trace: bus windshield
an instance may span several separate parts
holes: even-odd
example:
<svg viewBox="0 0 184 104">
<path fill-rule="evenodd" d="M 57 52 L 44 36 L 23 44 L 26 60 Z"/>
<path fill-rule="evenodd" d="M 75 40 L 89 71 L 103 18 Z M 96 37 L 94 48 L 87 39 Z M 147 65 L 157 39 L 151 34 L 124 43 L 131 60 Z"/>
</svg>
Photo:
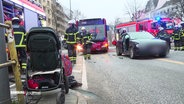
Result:
<svg viewBox="0 0 184 104">
<path fill-rule="evenodd" d="M 79 26 L 79 30 L 81 27 L 85 27 L 87 31 L 89 31 L 92 35 L 92 41 L 101 41 L 105 40 L 105 36 L 106 38 L 105 33 L 105 25 L 86 25 L 84 26 Z"/>
</svg>

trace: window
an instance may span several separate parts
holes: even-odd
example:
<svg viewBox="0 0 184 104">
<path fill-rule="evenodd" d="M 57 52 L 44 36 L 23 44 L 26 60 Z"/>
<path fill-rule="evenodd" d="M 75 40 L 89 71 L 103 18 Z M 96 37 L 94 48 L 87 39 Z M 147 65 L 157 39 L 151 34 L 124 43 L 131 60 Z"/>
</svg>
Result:
<svg viewBox="0 0 184 104">
<path fill-rule="evenodd" d="M 47 0 L 47 5 L 50 6 L 50 2 L 48 1 Z"/>
<path fill-rule="evenodd" d="M 141 23 L 139 26 L 139 30 L 142 31 L 143 31 L 143 25 Z"/>
<path fill-rule="evenodd" d="M 44 11 L 46 11 L 46 7 L 44 5 L 43 7 Z"/>
<path fill-rule="evenodd" d="M 50 14 L 50 10 L 48 10 L 48 14 Z"/>
<path fill-rule="evenodd" d="M 52 23 L 51 22 L 50 18 L 49 20 L 48 18 L 48 24 Z"/>
</svg>

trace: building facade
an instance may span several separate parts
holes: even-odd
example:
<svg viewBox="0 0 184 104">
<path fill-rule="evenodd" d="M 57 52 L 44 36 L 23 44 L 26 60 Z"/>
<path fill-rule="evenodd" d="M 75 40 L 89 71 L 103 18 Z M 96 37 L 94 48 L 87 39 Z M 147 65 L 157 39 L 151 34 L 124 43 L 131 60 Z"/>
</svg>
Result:
<svg viewBox="0 0 184 104">
<path fill-rule="evenodd" d="M 45 12 L 46 16 L 46 26 L 51 27 L 61 34 L 65 34 L 64 33 L 67 27 L 68 17 L 65 13 L 63 9 L 63 8 L 60 3 L 55 0 L 34 0 L 38 2 L 42 5 L 42 6 Z"/>
</svg>

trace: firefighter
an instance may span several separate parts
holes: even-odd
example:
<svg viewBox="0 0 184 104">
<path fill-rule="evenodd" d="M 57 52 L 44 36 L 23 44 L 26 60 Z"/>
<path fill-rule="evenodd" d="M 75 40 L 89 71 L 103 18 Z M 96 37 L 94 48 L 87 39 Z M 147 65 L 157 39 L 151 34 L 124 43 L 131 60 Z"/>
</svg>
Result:
<svg viewBox="0 0 184 104">
<path fill-rule="evenodd" d="M 127 32 L 126 29 L 127 28 L 123 28 L 121 29 L 120 30 L 120 37 L 121 37 Z"/>
<path fill-rule="evenodd" d="M 16 47 L 17 51 L 20 64 L 21 68 L 22 69 L 26 69 L 27 64 L 26 63 L 27 58 L 26 51 L 25 39 L 25 35 L 26 31 L 24 27 L 20 25 L 21 20 L 17 17 L 15 17 L 13 18 L 12 19 L 13 32 L 14 34 Z"/>
<path fill-rule="evenodd" d="M 175 51 L 180 50 L 180 33 L 179 35 L 180 31 L 178 27 L 179 26 L 175 26 L 175 29 L 173 33 L 172 37 L 174 41 L 174 49 Z"/>
<path fill-rule="evenodd" d="M 182 29 L 180 31 L 180 35 L 179 33 L 180 37 L 180 40 L 181 44 L 180 44 L 182 48 L 181 49 L 183 52 L 184 50 L 184 23 L 181 23 Z"/>
<path fill-rule="evenodd" d="M 81 44 L 82 42 L 84 50 L 83 53 L 85 61 L 87 59 L 89 59 L 90 61 L 91 57 L 91 53 L 90 55 L 91 51 L 91 44 L 92 46 L 91 42 L 92 34 L 88 32 L 85 28 L 86 27 L 82 27 L 81 30 L 81 34 L 80 32 L 81 38 L 81 42 L 82 40 Z"/>
<path fill-rule="evenodd" d="M 79 35 L 78 37 L 79 33 L 77 27 L 75 25 L 75 21 L 72 20 L 68 22 L 69 24 L 69 26 L 66 30 L 64 38 L 64 43 L 67 43 L 68 55 L 70 59 L 70 61 L 74 64 L 76 64 L 76 48 L 75 50 L 78 39 Z"/>
<path fill-rule="evenodd" d="M 171 46 L 170 43 L 171 45 L 170 37 L 166 32 L 163 27 L 160 27 L 159 29 L 160 31 L 158 33 L 156 37 L 166 41 L 169 48 L 170 50 Z"/>
</svg>

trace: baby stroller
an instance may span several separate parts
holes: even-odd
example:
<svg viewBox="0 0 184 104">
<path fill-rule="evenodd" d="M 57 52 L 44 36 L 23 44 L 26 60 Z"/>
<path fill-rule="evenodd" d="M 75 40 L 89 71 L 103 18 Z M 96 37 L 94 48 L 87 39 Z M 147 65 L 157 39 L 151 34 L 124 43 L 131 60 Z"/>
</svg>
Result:
<svg viewBox="0 0 184 104">
<path fill-rule="evenodd" d="M 26 42 L 28 58 L 27 59 L 26 81 L 26 85 L 25 89 L 27 92 L 32 91 L 37 91 L 42 92 L 47 91 L 54 90 L 58 88 L 61 88 L 61 91 L 59 95 L 61 97 L 59 97 L 62 103 L 60 104 L 63 104 L 65 100 L 65 93 L 68 93 L 69 90 L 68 85 L 68 80 L 66 76 L 62 66 L 61 49 L 61 45 L 59 39 L 56 35 L 55 31 L 51 28 L 47 27 L 34 27 L 32 28 L 31 28 L 27 35 Z M 27 97 L 26 100 L 27 102 Z"/>
</svg>

